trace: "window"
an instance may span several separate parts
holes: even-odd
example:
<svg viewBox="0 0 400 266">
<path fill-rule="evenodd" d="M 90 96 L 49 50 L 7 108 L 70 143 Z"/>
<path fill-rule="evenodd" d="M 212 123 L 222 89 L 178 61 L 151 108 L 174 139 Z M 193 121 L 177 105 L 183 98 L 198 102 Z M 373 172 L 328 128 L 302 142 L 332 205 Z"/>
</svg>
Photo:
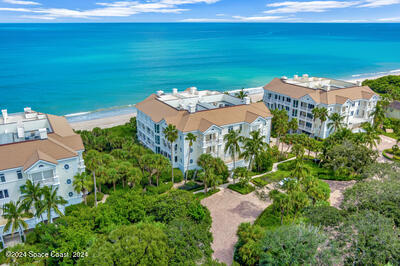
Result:
<svg viewBox="0 0 400 266">
<path fill-rule="evenodd" d="M 233 130 L 233 126 L 229 126 L 228 132 L 229 130 L 229 132 Z"/>
<path fill-rule="evenodd" d="M 288 96 L 287 98 L 287 102 L 289 102 L 290 104 L 291 100 Z"/>
<path fill-rule="evenodd" d="M 155 131 L 157 134 L 160 133 L 160 126 L 157 124 L 155 124 Z"/>
<path fill-rule="evenodd" d="M 0 199 L 7 198 L 9 197 L 8 190 L 6 189 L 4 190 L 0 190 Z"/>
<path fill-rule="evenodd" d="M 0 174 L 0 181 L 2 182 L 6 182 L 4 174 Z"/>
<path fill-rule="evenodd" d="M 71 182 L 71 179 L 67 179 L 66 183 L 69 184 L 71 184 L 72 180 Z"/>
<path fill-rule="evenodd" d="M 289 111 L 289 107 L 285 106 L 287 107 L 285 107 L 287 111 Z"/>
<path fill-rule="evenodd" d="M 71 197 L 73 196 L 73 192 L 69 192 L 68 194 L 70 198 Z"/>
<path fill-rule="evenodd" d="M 279 98 L 278 97 L 275 93 L 275 99 Z"/>
<path fill-rule="evenodd" d="M 190 164 L 193 164 L 193 159 L 190 159 Z"/>
<path fill-rule="evenodd" d="M 190 148 L 190 153 L 194 152 L 193 151 L 193 148 Z"/>
<path fill-rule="evenodd" d="M 174 161 L 177 162 L 178 161 L 178 157 L 176 155 Z"/>
<path fill-rule="evenodd" d="M 293 100 L 293 107 L 297 108 L 298 106 L 298 100 Z"/>
<path fill-rule="evenodd" d="M 351 116 L 355 115 L 354 114 L 354 111 L 351 111 Z"/>
<path fill-rule="evenodd" d="M 177 150 L 177 144 L 175 144 L 174 149 L 176 152 Z"/>
<path fill-rule="evenodd" d="M 39 169 L 40 168 L 44 167 L 44 165 L 39 165 Z"/>
<path fill-rule="evenodd" d="M 297 117 L 297 112 L 299 112 L 295 109 L 292 110 L 292 115 L 293 117 Z"/>
<path fill-rule="evenodd" d="M 356 115 L 359 115 L 359 110 L 357 110 L 356 113 Z"/>
<path fill-rule="evenodd" d="M 315 106 L 312 104 L 308 104 L 308 108 L 311 109 L 313 109 Z"/>
<path fill-rule="evenodd" d="M 18 170 L 17 173 L 18 179 L 22 179 L 23 177 L 21 170 Z"/>
<path fill-rule="evenodd" d="M 65 164 L 64 167 L 65 170 L 68 170 L 69 169 L 69 165 L 67 164 Z"/>
<path fill-rule="evenodd" d="M 311 128 L 312 126 L 312 124 L 308 122 L 306 122 L 306 127 Z"/>
<path fill-rule="evenodd" d="M 156 135 L 155 138 L 155 142 L 156 144 L 160 144 L 160 136 Z"/>
<path fill-rule="evenodd" d="M 159 155 L 160 151 L 160 147 L 158 145 L 156 148 L 156 153 L 158 153 Z"/>
<path fill-rule="evenodd" d="M 271 97 L 271 93 L 268 93 L 268 99 L 272 98 Z"/>
</svg>

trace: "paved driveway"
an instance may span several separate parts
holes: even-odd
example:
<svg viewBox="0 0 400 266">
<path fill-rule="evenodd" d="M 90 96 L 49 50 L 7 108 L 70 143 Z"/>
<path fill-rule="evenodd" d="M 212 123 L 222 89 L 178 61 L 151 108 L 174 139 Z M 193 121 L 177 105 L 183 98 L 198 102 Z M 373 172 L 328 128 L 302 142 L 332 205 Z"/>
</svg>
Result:
<svg viewBox="0 0 400 266">
<path fill-rule="evenodd" d="M 211 216 L 213 221 L 211 230 L 214 240 L 212 244 L 212 248 L 214 251 L 213 257 L 221 262 L 231 265 L 233 260 L 234 246 L 236 244 L 237 240 L 236 232 L 239 225 L 244 222 L 254 222 L 255 220 L 264 209 L 270 205 L 270 202 L 261 201 L 255 194 L 254 192 L 246 195 L 242 195 L 229 189 L 221 188 L 221 191 L 209 197 L 202 200 L 202 204 L 210 210 Z"/>
</svg>

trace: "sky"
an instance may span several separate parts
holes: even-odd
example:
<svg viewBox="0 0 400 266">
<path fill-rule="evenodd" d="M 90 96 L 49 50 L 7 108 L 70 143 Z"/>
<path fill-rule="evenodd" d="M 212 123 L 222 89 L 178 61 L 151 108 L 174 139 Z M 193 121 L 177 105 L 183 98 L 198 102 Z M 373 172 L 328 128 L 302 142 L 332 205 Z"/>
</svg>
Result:
<svg viewBox="0 0 400 266">
<path fill-rule="evenodd" d="M 374 22 L 400 22 L 400 0 L 356 0 L 344 1 L 330 0 L 326 1 L 266 0 L 137 0 L 131 1 L 115 0 L 0 0 L 0 23 L 47 22 L 152 22 L 293 22 L 322 22 L 326 23 L 333 22 L 341 23 Z"/>
</svg>

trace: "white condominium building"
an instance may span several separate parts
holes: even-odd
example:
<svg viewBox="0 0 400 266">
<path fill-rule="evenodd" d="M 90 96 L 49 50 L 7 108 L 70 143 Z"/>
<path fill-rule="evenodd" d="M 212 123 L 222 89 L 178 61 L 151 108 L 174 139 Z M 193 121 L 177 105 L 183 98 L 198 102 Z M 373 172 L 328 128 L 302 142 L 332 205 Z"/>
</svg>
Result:
<svg viewBox="0 0 400 266">
<path fill-rule="evenodd" d="M 194 87 L 179 92 L 174 88 L 172 93 L 166 93 L 159 91 L 136 105 L 137 111 L 137 118 L 138 138 L 143 144 L 155 152 L 171 158 L 169 143 L 162 132 L 168 124 L 176 125 L 178 132 L 178 138 L 174 145 L 174 155 L 173 162 L 174 166 L 184 171 L 188 169 L 197 169 L 197 158 L 204 153 L 208 153 L 223 160 L 231 169 L 233 160 L 229 155 L 224 153 L 224 136 L 231 130 L 241 130 L 241 135 L 247 137 L 251 131 L 259 130 L 264 137 L 265 142 L 269 143 L 272 116 L 263 102 L 251 103 L 248 97 L 242 100 L 227 94 L 214 91 L 199 91 Z M 188 167 L 189 143 L 185 138 L 190 132 L 197 136 L 197 140 L 191 148 L 190 159 Z M 245 166 L 246 162 L 238 158 L 236 166 Z"/>
<path fill-rule="evenodd" d="M 332 133 L 333 129 L 328 129 L 329 119 L 322 124 L 317 118 L 314 122 L 312 111 L 315 107 L 324 107 L 328 110 L 328 114 L 337 113 L 344 117 L 343 124 L 348 128 L 354 131 L 358 131 L 362 123 L 367 122 L 373 123 L 373 118 L 371 114 L 375 109 L 379 96 L 375 93 L 367 86 L 362 86 L 360 83 L 356 84 L 344 81 L 325 78 L 310 77 L 306 74 L 301 77 L 296 75 L 292 78 L 283 77 L 274 79 L 264 87 L 264 101 L 268 108 L 273 109 L 283 109 L 287 110 L 289 117 L 298 119 L 299 125 L 298 133 L 304 133 L 324 138 L 328 137 Z"/>
<path fill-rule="evenodd" d="M 80 193 L 75 192 L 73 186 L 73 179 L 76 174 L 83 172 L 85 168 L 82 154 L 84 147 L 80 136 L 74 132 L 64 117 L 62 117 L 34 112 L 30 108 L 26 108 L 20 113 L 8 114 L 7 110 L 2 110 L 2 114 L 0 117 L 0 214 L 2 214 L 2 206 L 11 201 L 16 202 L 21 196 L 21 188 L 25 185 L 27 180 L 31 180 L 34 183 L 38 183 L 42 186 L 47 186 L 58 187 L 58 195 L 68 201 L 68 205 L 80 203 L 82 200 Z M 32 218 L 27 220 L 29 228 L 33 228 L 41 219 Z M 3 236 L 12 232 L 2 232 L 7 221 L 0 217 L 0 229 Z M 57 217 L 56 212 L 51 215 Z M 63 211 L 64 207 L 59 207 Z M 47 217 L 46 212 L 43 217 Z"/>
</svg>

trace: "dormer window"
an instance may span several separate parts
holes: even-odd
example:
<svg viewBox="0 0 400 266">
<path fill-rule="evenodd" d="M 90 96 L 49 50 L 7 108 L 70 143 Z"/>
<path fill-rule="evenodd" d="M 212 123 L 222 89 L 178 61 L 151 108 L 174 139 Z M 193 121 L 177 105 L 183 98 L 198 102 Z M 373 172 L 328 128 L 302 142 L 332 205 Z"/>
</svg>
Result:
<svg viewBox="0 0 400 266">
<path fill-rule="evenodd" d="M 18 179 L 23 179 L 22 171 L 20 170 L 18 170 L 17 173 Z"/>
<path fill-rule="evenodd" d="M 0 182 L 6 182 L 4 174 L 0 174 Z"/>
</svg>

